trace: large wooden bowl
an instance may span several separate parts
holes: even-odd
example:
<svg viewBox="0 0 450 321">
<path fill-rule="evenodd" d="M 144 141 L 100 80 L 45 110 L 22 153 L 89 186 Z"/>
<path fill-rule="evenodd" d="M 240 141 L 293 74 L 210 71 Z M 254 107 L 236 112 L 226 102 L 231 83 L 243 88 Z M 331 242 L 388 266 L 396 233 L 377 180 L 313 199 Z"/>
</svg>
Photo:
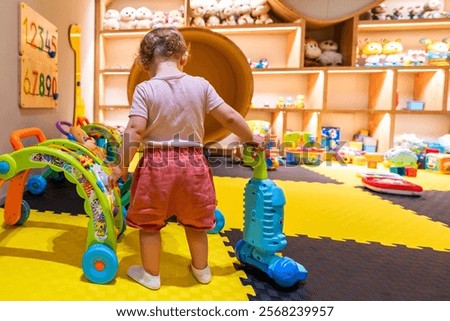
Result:
<svg viewBox="0 0 450 321">
<path fill-rule="evenodd" d="M 307 0 L 268 0 L 272 10 L 274 13 L 285 21 L 292 22 L 301 18 L 313 25 L 320 26 L 324 26 L 336 23 L 358 15 L 383 2 L 383 0 L 317 0 L 313 1 Z"/>
<path fill-rule="evenodd" d="M 251 70 L 246 57 L 237 45 L 228 38 L 220 34 L 204 28 L 179 28 L 186 41 L 190 46 L 190 58 L 184 69 L 186 73 L 196 76 L 201 76 L 208 80 L 214 87 L 220 96 L 230 105 L 242 115 L 245 116 L 249 110 L 253 93 L 253 79 Z M 205 130 L 204 143 L 208 143 L 220 140 L 231 134 L 216 121 L 211 116 L 207 115 L 205 122 Z M 131 105 L 133 92 L 136 86 L 141 82 L 149 79 L 147 73 L 141 68 L 139 64 L 135 63 L 132 67 L 128 80 L 128 100 Z"/>
</svg>

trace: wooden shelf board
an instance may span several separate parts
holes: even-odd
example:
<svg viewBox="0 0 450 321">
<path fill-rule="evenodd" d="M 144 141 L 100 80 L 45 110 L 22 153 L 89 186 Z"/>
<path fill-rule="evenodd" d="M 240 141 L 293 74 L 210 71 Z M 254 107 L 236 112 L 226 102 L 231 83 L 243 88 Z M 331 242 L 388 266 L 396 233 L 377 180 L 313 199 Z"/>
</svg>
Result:
<svg viewBox="0 0 450 321">
<path fill-rule="evenodd" d="M 130 106 L 128 105 L 101 105 L 99 106 L 101 110 L 113 110 L 126 109 L 130 109 Z"/>
<path fill-rule="evenodd" d="M 371 111 L 368 109 L 342 109 L 329 108 L 322 110 L 317 110 L 324 113 L 332 114 L 331 113 L 347 114 L 364 113 L 368 113 Z"/>
<path fill-rule="evenodd" d="M 252 69 L 252 74 L 255 75 L 271 75 L 275 74 L 277 75 L 296 74 L 316 74 L 320 73 L 324 71 L 324 69 L 314 69 L 294 68 L 268 68 L 264 69 Z"/>
<path fill-rule="evenodd" d="M 387 32 L 391 31 L 408 30 L 408 31 L 417 30 L 434 29 L 432 30 L 441 29 L 446 29 L 450 28 L 450 18 L 444 18 L 440 19 L 428 19 L 406 20 L 382 20 L 364 21 L 360 21 L 358 25 L 358 32 L 378 31 L 382 31 Z"/>
<path fill-rule="evenodd" d="M 272 23 L 274 24 L 263 25 L 259 24 L 240 26 L 241 25 L 231 26 L 217 26 L 209 28 L 211 30 L 223 34 L 229 35 L 234 34 L 234 35 L 239 34 L 243 35 L 248 34 L 255 35 L 255 33 L 260 33 L 264 35 L 271 34 L 277 34 L 290 33 L 298 30 L 302 27 L 302 23 Z"/>
<path fill-rule="evenodd" d="M 261 107 L 252 107 L 254 108 L 250 108 L 250 110 L 259 111 L 278 112 L 282 111 L 285 112 L 301 112 L 305 110 L 302 108 L 279 108 Z"/>
<path fill-rule="evenodd" d="M 130 68 L 105 68 L 107 69 L 103 69 L 99 70 L 99 73 L 105 75 L 127 75 L 127 77 L 130 73 Z"/>
<path fill-rule="evenodd" d="M 450 111 L 436 110 L 408 110 L 404 109 L 406 110 L 395 110 L 395 113 L 398 114 L 402 114 L 421 115 L 425 115 L 423 114 L 432 115 L 450 115 Z"/>
</svg>

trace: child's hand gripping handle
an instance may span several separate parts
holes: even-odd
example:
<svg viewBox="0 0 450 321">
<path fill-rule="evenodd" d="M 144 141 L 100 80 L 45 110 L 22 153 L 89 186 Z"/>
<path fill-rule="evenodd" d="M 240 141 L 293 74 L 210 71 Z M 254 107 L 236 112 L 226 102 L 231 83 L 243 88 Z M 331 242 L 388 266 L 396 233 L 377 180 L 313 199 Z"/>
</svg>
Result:
<svg viewBox="0 0 450 321">
<path fill-rule="evenodd" d="M 244 162 L 250 165 L 254 169 L 253 176 L 255 178 L 263 180 L 268 178 L 265 152 L 265 148 L 257 142 L 246 142 L 244 146 L 243 154 Z"/>
<path fill-rule="evenodd" d="M 10 135 L 10 142 L 15 151 L 24 148 L 22 141 L 23 138 L 32 137 L 36 137 L 39 143 L 40 143 L 46 140 L 46 138 L 43 132 L 39 128 L 35 127 L 30 127 L 32 128 L 26 128 L 13 131 Z"/>
</svg>

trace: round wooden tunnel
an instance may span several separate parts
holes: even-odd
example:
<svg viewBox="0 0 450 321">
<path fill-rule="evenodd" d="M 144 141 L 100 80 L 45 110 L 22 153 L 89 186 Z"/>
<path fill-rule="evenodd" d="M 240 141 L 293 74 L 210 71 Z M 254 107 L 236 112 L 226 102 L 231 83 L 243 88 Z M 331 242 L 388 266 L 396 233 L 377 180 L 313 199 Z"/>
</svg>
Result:
<svg viewBox="0 0 450 321">
<path fill-rule="evenodd" d="M 272 11 L 283 20 L 287 22 L 292 22 L 298 19 L 303 19 L 311 25 L 324 26 L 342 21 L 358 15 L 383 2 L 383 0 L 317 0 L 313 1 L 307 0 L 268 0 Z"/>
<path fill-rule="evenodd" d="M 186 73 L 196 76 L 201 76 L 208 80 L 213 86 L 221 97 L 231 106 L 243 116 L 245 116 L 249 110 L 253 93 L 253 79 L 251 70 L 246 57 L 238 46 L 228 38 L 220 34 L 204 28 L 179 28 L 189 46 L 190 58 L 184 69 Z M 208 143 L 220 140 L 229 135 L 229 131 L 223 127 L 211 116 L 207 115 L 205 122 L 205 130 L 204 143 Z M 133 92 L 136 86 L 141 82 L 150 79 L 147 74 L 138 64 L 134 62 L 128 80 L 128 100 L 131 105 Z"/>
</svg>

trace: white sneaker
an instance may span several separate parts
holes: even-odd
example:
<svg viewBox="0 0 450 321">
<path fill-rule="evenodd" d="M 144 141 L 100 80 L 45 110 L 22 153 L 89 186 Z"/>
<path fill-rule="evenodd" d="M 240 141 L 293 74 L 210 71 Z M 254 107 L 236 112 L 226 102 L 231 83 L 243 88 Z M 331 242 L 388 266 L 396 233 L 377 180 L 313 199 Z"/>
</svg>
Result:
<svg viewBox="0 0 450 321">
<path fill-rule="evenodd" d="M 192 266 L 192 263 L 190 266 L 190 269 L 193 275 L 197 280 L 199 282 L 203 284 L 208 284 L 211 280 L 211 271 L 209 265 L 207 265 L 204 269 L 200 270 Z"/>
<path fill-rule="evenodd" d="M 148 273 L 144 270 L 143 266 L 139 265 L 133 265 L 128 268 L 127 273 L 128 276 L 140 284 L 144 286 L 153 290 L 158 290 L 160 287 L 160 275 L 154 276 Z"/>
</svg>

